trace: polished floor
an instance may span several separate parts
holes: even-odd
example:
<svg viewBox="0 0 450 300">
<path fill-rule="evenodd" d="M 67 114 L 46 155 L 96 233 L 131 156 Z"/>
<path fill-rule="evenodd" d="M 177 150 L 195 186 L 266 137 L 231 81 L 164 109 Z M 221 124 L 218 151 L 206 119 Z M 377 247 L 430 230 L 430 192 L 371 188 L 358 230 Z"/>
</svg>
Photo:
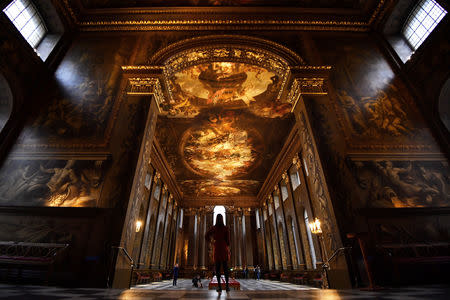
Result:
<svg viewBox="0 0 450 300">
<path fill-rule="evenodd" d="M 128 290 L 110 289 L 80 289 L 37 286 L 21 286 L 0 284 L 0 299 L 25 300 L 54 300 L 59 299 L 63 300 L 76 299 L 80 300 L 109 299 L 129 300 L 134 299 L 156 299 L 160 300 L 167 299 L 187 299 L 191 300 L 200 299 L 303 299 L 347 300 L 364 299 L 385 300 L 383 299 L 401 300 L 417 300 L 421 299 L 444 300 L 450 299 L 450 286 L 438 286 L 412 287 L 380 290 L 375 292 L 355 290 L 345 290 L 341 291 L 333 290 L 312 289 L 294 290 L 248 290 L 225 292 L 219 294 L 215 291 L 206 289 L 189 290 L 181 289 L 159 289 L 137 288 Z"/>
<path fill-rule="evenodd" d="M 276 290 L 305 290 L 318 289 L 313 287 L 302 285 L 298 285 L 284 282 L 267 280 L 242 279 L 238 279 L 240 286 L 240 291 L 248 291 L 255 290 L 259 291 Z M 140 289 L 163 290 L 196 290 L 200 291 L 203 289 L 194 287 L 193 287 L 191 279 L 179 279 L 176 286 L 172 286 L 172 280 L 167 280 L 160 282 L 155 282 L 147 284 L 142 284 L 135 287 L 132 289 Z M 208 290 L 208 280 L 202 280 L 203 285 L 205 286 L 202 288 Z"/>
</svg>

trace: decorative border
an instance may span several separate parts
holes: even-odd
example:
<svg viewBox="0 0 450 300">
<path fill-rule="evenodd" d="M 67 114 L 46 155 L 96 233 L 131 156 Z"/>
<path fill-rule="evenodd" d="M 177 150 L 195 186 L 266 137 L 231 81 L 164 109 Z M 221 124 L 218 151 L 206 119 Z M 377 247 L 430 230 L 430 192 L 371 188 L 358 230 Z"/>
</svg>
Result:
<svg viewBox="0 0 450 300">
<path fill-rule="evenodd" d="M 349 31 L 366 32 L 370 30 L 370 26 L 379 18 L 383 17 L 385 10 L 385 0 L 380 0 L 367 21 L 346 21 L 298 20 L 299 16 L 291 16 L 291 19 L 286 20 L 268 19 L 250 19 L 245 16 L 253 12 L 257 17 L 260 13 L 261 9 L 246 9 L 246 15 L 242 15 L 242 18 L 236 19 L 227 19 L 225 15 L 222 19 L 205 19 L 212 15 L 218 17 L 220 10 L 209 8 L 207 10 L 191 9 L 144 9 L 140 10 L 134 9 L 92 9 L 86 15 L 93 16 L 98 15 L 104 17 L 101 13 L 104 12 L 114 13 L 117 15 L 125 15 L 128 19 L 117 21 L 104 20 L 92 21 L 81 21 L 81 16 L 77 16 L 69 0 L 63 0 L 63 6 L 69 13 L 74 23 L 79 27 L 81 31 L 138 31 L 161 30 L 218 30 L 225 29 L 242 30 L 255 29 L 278 30 L 304 30 L 327 31 Z M 180 20 L 177 16 L 182 14 L 198 16 L 196 19 L 192 19 Z M 231 10 L 223 10 L 222 8 L 223 13 L 236 14 L 237 10 L 235 8 Z M 154 17 L 164 16 L 165 20 L 155 20 Z M 150 20 L 142 18 L 142 15 L 149 15 L 152 19 Z M 139 19 L 133 20 L 129 18 L 137 15 Z M 349 19 L 355 16 L 349 15 Z M 81 9 L 82 13 L 86 9 Z M 168 15 L 170 19 L 166 19 Z"/>
<path fill-rule="evenodd" d="M 150 77 L 146 77 L 142 78 L 138 77 L 134 77 L 132 78 L 128 78 L 129 84 L 127 90 L 127 95 L 149 95 L 154 96 L 158 108 L 158 112 L 161 113 L 160 106 L 164 101 L 164 97 L 162 91 L 162 90 L 159 78 Z"/>
<path fill-rule="evenodd" d="M 320 78 L 311 77 L 313 78 L 304 77 L 302 78 L 295 78 L 291 86 L 291 88 L 287 97 L 288 102 L 292 104 L 291 113 L 295 110 L 297 104 L 302 94 L 317 95 L 324 95 L 329 94 L 325 82 L 326 78 Z"/>
<path fill-rule="evenodd" d="M 277 101 L 281 98 L 288 78 L 290 73 L 287 61 L 265 50 L 242 46 L 236 47 L 231 45 L 223 46 L 212 45 L 210 46 L 195 48 L 181 52 L 171 57 L 165 62 L 164 75 L 164 79 L 169 96 L 169 100 L 172 101 L 173 97 L 170 80 L 174 73 L 192 66 L 205 63 L 218 62 L 237 62 L 260 66 L 280 76 L 281 84 L 277 97 Z"/>
</svg>

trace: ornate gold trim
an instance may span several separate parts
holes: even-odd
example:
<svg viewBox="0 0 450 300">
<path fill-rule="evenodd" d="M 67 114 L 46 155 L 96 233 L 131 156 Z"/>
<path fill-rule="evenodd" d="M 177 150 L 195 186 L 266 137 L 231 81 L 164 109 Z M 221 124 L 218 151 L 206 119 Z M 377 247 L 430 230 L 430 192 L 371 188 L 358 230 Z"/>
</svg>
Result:
<svg viewBox="0 0 450 300">
<path fill-rule="evenodd" d="M 286 20 L 268 19 L 250 19 L 247 17 L 248 13 L 254 11 L 255 15 L 260 15 L 260 9 L 246 10 L 246 14 L 236 19 L 226 19 L 225 15 L 222 19 L 204 19 L 201 17 L 209 17 L 213 15 L 216 17 L 221 17 L 219 10 L 209 8 L 204 11 L 197 8 L 185 9 L 176 9 L 172 8 L 168 9 L 123 9 L 119 10 L 107 9 L 90 10 L 89 16 L 103 17 L 104 12 L 113 13 L 129 18 L 138 16 L 141 19 L 131 20 L 107 21 L 103 20 L 95 21 L 80 21 L 68 0 L 63 0 L 64 6 L 76 25 L 83 31 L 116 31 L 120 30 L 135 31 L 162 30 L 215 30 L 228 29 L 239 30 L 256 29 L 277 30 L 286 29 L 301 30 L 334 31 L 369 31 L 371 26 L 377 18 L 383 15 L 385 0 L 380 0 L 367 21 L 338 21 L 308 20 L 299 20 L 298 12 L 294 12 L 290 19 Z M 197 17 L 197 19 L 192 19 L 180 20 L 179 16 L 183 14 Z M 231 11 L 223 11 L 223 13 L 236 14 L 236 10 Z M 155 20 L 155 18 L 160 16 L 164 16 L 165 20 Z M 146 20 L 141 17 L 145 15 L 153 20 Z M 354 16 L 348 15 L 348 19 Z M 237 13 L 237 17 L 241 16 Z"/>
<path fill-rule="evenodd" d="M 280 99 L 284 91 L 289 74 L 289 69 L 288 62 L 281 57 L 263 49 L 259 49 L 252 47 L 231 45 L 213 45 L 193 48 L 179 52 L 166 60 L 164 64 L 164 80 L 168 89 L 169 101 L 173 101 L 173 97 L 170 80 L 175 73 L 195 65 L 214 62 L 237 62 L 260 66 L 280 76 L 281 84 L 276 101 Z"/>
<path fill-rule="evenodd" d="M 160 105 L 164 102 L 164 98 L 162 90 L 159 78 L 150 77 L 144 78 L 137 77 L 127 79 L 129 82 L 127 93 L 129 95 L 153 95 L 157 104 L 158 110 L 161 114 Z"/>
<path fill-rule="evenodd" d="M 287 97 L 287 101 L 293 105 L 291 111 L 294 111 L 295 108 L 302 94 L 303 95 L 324 95 L 329 94 L 325 82 L 326 78 L 319 78 L 311 77 L 313 78 L 304 77 L 302 78 L 295 78 L 291 86 L 291 88 Z"/>
</svg>

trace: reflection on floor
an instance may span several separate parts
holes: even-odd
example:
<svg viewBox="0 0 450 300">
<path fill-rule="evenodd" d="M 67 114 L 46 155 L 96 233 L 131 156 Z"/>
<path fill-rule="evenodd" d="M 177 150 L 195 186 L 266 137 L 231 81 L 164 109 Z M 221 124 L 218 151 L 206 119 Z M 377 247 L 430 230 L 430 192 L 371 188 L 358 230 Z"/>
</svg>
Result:
<svg viewBox="0 0 450 300">
<path fill-rule="evenodd" d="M 241 285 L 241 291 L 254 290 L 310 290 L 316 288 L 302 285 L 297 285 L 289 283 L 277 281 L 263 280 L 258 281 L 253 279 L 237 279 Z M 197 288 L 192 286 L 192 281 L 189 279 L 179 279 L 176 286 L 172 286 L 172 280 L 167 280 L 160 282 L 156 282 L 148 284 L 141 284 L 133 288 L 137 289 L 145 289 L 168 290 L 202 290 L 202 288 Z M 203 289 L 208 289 L 209 280 L 202 280 L 203 285 L 204 285 Z"/>
<path fill-rule="evenodd" d="M 399 300 L 417 300 L 422 299 L 445 300 L 450 299 L 450 286 L 435 286 L 402 288 L 383 290 L 374 292 L 355 290 L 346 290 L 342 291 L 315 289 L 298 290 L 232 291 L 228 293 L 223 292 L 219 295 L 216 291 L 204 289 L 194 290 L 171 290 L 135 289 L 128 290 L 110 289 L 82 289 L 35 286 L 20 286 L 0 284 L 0 299 L 19 300 L 54 300 L 58 299 L 63 300 L 75 299 L 82 300 L 107 299 L 129 300 L 133 299 L 187 299 L 191 300 L 200 299 L 287 299 L 309 299 L 342 300 L 367 299 L 382 300 L 386 299 Z"/>
</svg>

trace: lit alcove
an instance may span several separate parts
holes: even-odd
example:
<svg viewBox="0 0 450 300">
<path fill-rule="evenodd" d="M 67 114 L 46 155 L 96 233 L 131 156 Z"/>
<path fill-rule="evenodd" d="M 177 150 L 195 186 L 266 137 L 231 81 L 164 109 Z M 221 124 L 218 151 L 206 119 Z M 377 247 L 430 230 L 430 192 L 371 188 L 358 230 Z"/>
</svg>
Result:
<svg viewBox="0 0 450 300">
<path fill-rule="evenodd" d="M 8 83 L 2 74 L 0 72 L 0 132 L 1 132 L 9 119 L 12 111 L 13 101 L 13 97 Z"/>
<path fill-rule="evenodd" d="M 226 220 L 225 215 L 226 211 L 224 206 L 215 206 L 214 209 L 213 221 L 213 225 L 215 225 L 216 220 L 216 216 L 220 214 L 223 216 L 223 220 L 225 225 L 226 225 Z"/>
</svg>

